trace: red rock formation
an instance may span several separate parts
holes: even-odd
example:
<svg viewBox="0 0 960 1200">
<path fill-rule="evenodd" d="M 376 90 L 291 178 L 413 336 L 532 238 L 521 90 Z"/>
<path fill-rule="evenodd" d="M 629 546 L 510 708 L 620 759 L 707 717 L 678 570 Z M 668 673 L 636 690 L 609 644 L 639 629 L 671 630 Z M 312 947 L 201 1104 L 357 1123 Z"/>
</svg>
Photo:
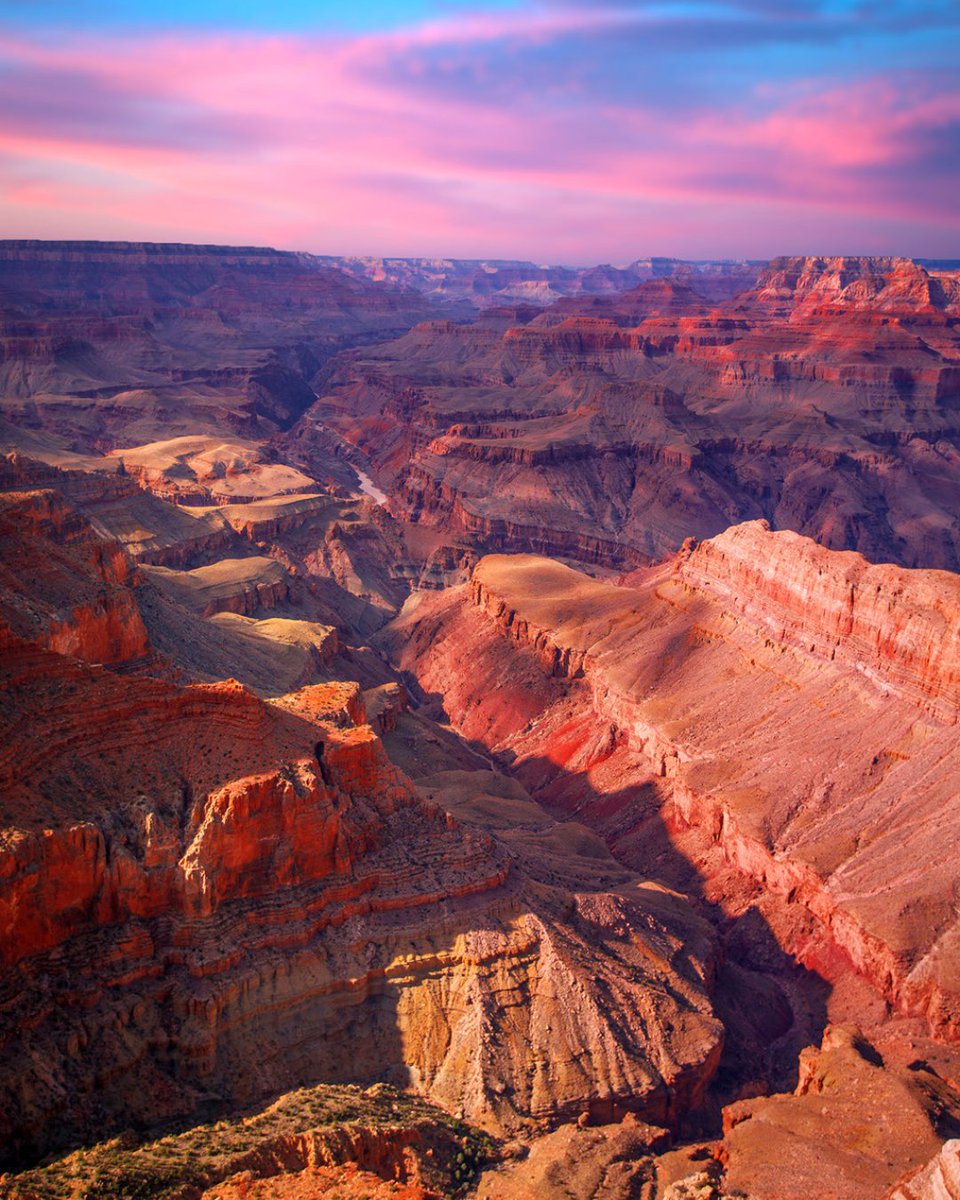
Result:
<svg viewBox="0 0 960 1200">
<path fill-rule="evenodd" d="M 145 567 L 142 572 L 152 583 L 178 602 L 207 617 L 220 613 L 236 613 L 249 616 L 276 608 L 291 599 L 291 578 L 281 564 L 270 558 L 257 556 L 237 559 L 223 558 L 212 564 L 183 572 L 161 567 Z"/>
<path fill-rule="evenodd" d="M 194 1128 L 175 1128 L 156 1138 L 138 1136 L 132 1131 L 14 1176 L 0 1176 L 0 1197 L 10 1200 L 53 1193 L 63 1200 L 80 1200 L 90 1196 L 117 1197 L 134 1190 L 143 1193 L 174 1192 L 180 1200 L 250 1200 L 258 1196 L 304 1198 L 330 1194 L 346 1200 L 439 1200 L 470 1180 L 480 1166 L 497 1156 L 493 1140 L 417 1098 L 381 1084 L 368 1088 L 324 1085 L 299 1089 L 272 1101 Z"/>
<path fill-rule="evenodd" d="M 911 572 L 888 565 L 874 566 L 855 553 L 834 554 L 791 532 L 771 533 L 764 522 L 751 522 L 733 528 L 720 537 L 690 548 L 679 569 L 679 576 L 690 588 L 708 591 L 732 614 L 768 630 L 776 643 L 789 644 L 863 673 L 880 687 L 901 694 L 947 722 L 956 723 L 960 709 L 960 577 L 950 572 Z"/>
<path fill-rule="evenodd" d="M 955 863 L 960 592 L 950 572 L 872 564 L 844 546 L 907 563 L 957 564 L 958 291 L 952 273 L 897 259 L 778 259 L 733 300 L 730 272 L 635 264 L 626 293 L 623 274 L 354 262 L 352 280 L 313 260 L 263 252 L 111 247 L 0 247 L 0 270 L 21 311 L 0 316 L 7 398 L 0 440 L 23 451 L 0 462 L 0 948 L 0 1136 L 8 1158 L 35 1159 L 57 1141 L 188 1112 L 217 1095 L 236 1105 L 308 1081 L 393 1079 L 494 1130 L 530 1133 L 577 1119 L 486 1180 L 487 1195 L 565 1189 L 808 1197 L 827 1172 L 847 1199 L 948 1183 L 950 1155 L 935 1153 L 960 1111 L 954 1043 L 960 1036 Z M 334 1160 L 393 1174 L 410 1147 L 373 1126 L 278 1142 L 217 1187 L 232 1195 L 284 1164 L 293 1190 L 339 1181 Z M 469 324 L 429 319 L 423 302 L 366 281 L 407 274 L 449 298 L 476 284 L 476 304 L 502 299 Z M 661 1154 L 637 1125 L 605 1125 L 633 1112 L 673 1130 L 703 1102 L 687 1131 L 700 1138 L 726 1103 L 724 1138 Z M 521 548 L 632 572 L 614 586 L 543 559 L 476 556 L 478 547 Z M 870 1021 L 867 1037 L 835 1029 L 788 1074 L 802 1045 L 859 1009 Z M 364 643 L 414 589 L 464 578 L 470 583 L 435 596 L 418 591 L 372 649 Z M 385 506 L 359 496 L 355 462 L 392 493 Z M 102 291 L 101 313 L 74 301 L 77 278 Z M 410 673 L 415 712 L 378 649 Z"/>
<path fill-rule="evenodd" d="M 0 618 L 15 632 L 61 653 L 98 663 L 121 664 L 143 657 L 148 652 L 147 635 L 131 589 L 134 567 L 117 543 L 99 539 L 89 523 L 52 490 L 0 494 Z"/>
<path fill-rule="evenodd" d="M 670 1142 L 665 1131 L 628 1118 L 618 1125 L 591 1127 L 585 1122 L 567 1126 L 535 1142 L 528 1156 L 518 1162 L 508 1163 L 484 1173 L 476 1193 L 478 1200 L 557 1200 L 572 1195 L 585 1198 L 626 1197 L 648 1192 L 655 1176 L 653 1156 Z"/>
<path fill-rule="evenodd" d="M 797 256 L 773 259 L 759 275 L 756 285 L 756 301 L 786 317 L 831 307 L 903 313 L 933 312 L 947 307 L 951 299 L 936 278 L 910 258 L 843 256 L 825 258 Z"/>
<path fill-rule="evenodd" d="M 960 1037 L 960 992 L 953 967 L 956 921 L 949 898 L 957 881 L 951 830 L 955 817 L 956 644 L 960 614 L 953 575 L 875 567 L 755 525 L 730 531 L 622 588 L 598 582 L 544 559 L 494 557 L 481 560 L 470 587 L 441 597 L 417 596 L 385 635 L 400 666 L 415 673 L 425 692 L 441 692 L 455 726 L 496 752 L 508 752 L 522 778 L 562 808 L 571 803 L 633 863 L 649 856 L 650 815 L 642 787 L 656 789 L 664 822 L 708 877 L 730 869 L 807 915 L 808 925 L 781 914 L 777 931 L 789 952 L 831 974 L 857 969 L 903 1011 L 923 1016 L 942 1037 Z M 467 677 L 452 667 L 466 652 L 472 665 Z M 623 790 L 624 801 L 612 807 L 603 792 Z"/>
<path fill-rule="evenodd" d="M 660 558 L 677 550 L 686 536 L 710 537 L 736 521 L 762 517 L 839 549 L 855 549 L 874 559 L 953 569 L 960 565 L 955 481 L 960 463 L 960 427 L 957 422 L 960 363 L 954 292 L 911 259 L 774 259 L 755 287 L 715 310 L 675 281 L 648 283 L 620 296 L 561 301 L 545 312 L 492 310 L 471 324 L 424 323 L 392 344 L 342 357 L 311 414 L 370 457 L 391 488 L 394 510 L 407 518 L 468 537 L 487 550 L 532 551 L 616 567 Z"/>
<path fill-rule="evenodd" d="M 309 1080 L 395 1078 L 484 1123 L 513 1129 L 526 1117 L 548 1122 L 589 1108 L 608 1115 L 633 1108 L 668 1122 L 697 1099 L 715 1067 L 721 1033 L 703 995 L 714 948 L 706 928 L 680 899 L 630 878 L 613 891 L 589 885 L 576 893 L 532 877 L 500 838 L 419 798 L 368 725 L 357 684 L 319 684 L 267 704 L 234 681 L 183 688 L 150 677 L 118 676 L 3 632 L 0 782 L 5 828 L 0 846 L 0 942 L 5 1020 L 0 1042 L 0 1077 L 11 1102 L 2 1119 L 8 1156 L 88 1132 L 95 1121 L 150 1120 L 189 1110 L 210 1087 L 238 1101 Z M 643 1012 L 642 1026 L 620 1030 L 623 1010 Z M 603 979 L 603 996 L 591 996 L 584 979 Z"/>
<path fill-rule="evenodd" d="M 45 489 L 55 490 L 74 508 L 87 518 L 95 532 L 103 538 L 119 542 L 136 561 L 172 567 L 192 567 L 212 558 L 229 556 L 230 549 L 238 549 L 241 544 L 223 515 L 215 508 L 193 511 L 167 503 L 142 490 L 128 474 L 118 472 L 118 460 L 105 458 L 91 460 L 102 470 L 64 469 L 14 452 L 0 458 L 0 492 L 18 492 Z"/>
</svg>

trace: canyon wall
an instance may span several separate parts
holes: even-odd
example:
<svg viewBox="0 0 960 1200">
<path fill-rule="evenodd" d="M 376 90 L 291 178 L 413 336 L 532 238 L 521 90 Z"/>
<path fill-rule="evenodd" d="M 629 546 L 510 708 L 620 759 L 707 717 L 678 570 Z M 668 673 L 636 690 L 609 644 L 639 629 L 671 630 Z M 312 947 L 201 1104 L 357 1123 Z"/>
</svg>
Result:
<svg viewBox="0 0 960 1200">
<path fill-rule="evenodd" d="M 394 342 L 342 356 L 334 365 L 310 414 L 370 458 L 399 515 L 468 537 L 487 551 L 537 552 L 619 569 L 675 553 L 687 536 L 709 537 L 740 521 L 762 518 L 837 549 L 855 549 L 873 560 L 951 569 L 959 567 L 955 478 L 960 460 L 960 346 L 957 339 L 958 273 L 931 273 L 910 259 L 802 258 L 775 260 L 739 295 L 711 301 L 697 291 L 698 279 L 657 278 L 615 295 L 563 298 L 543 311 L 519 305 L 489 309 L 470 323 L 425 322 Z"/>
<path fill-rule="evenodd" d="M 100 450 L 147 443 L 158 437 L 221 433 L 266 435 L 294 421 L 313 401 L 312 379 L 334 352 L 360 339 L 395 335 L 431 313 L 431 306 L 415 292 L 355 278 L 304 255 L 252 248 L 152 244 L 0 241 L 0 381 L 4 397 L 0 415 L 29 430 L 52 432 L 71 440 L 70 450 Z"/>
<path fill-rule="evenodd" d="M 60 496 L 43 491 L 4 496 L 9 541 L 44 569 L 5 581 L 0 597 L 0 716 L 5 734 L 0 759 L 0 960 L 3 970 L 0 1076 L 9 1101 L 2 1118 L 6 1160 L 23 1160 L 123 1122 L 147 1124 L 190 1112 L 214 1092 L 235 1105 L 306 1083 L 390 1079 L 496 1131 L 589 1115 L 609 1120 L 630 1109 L 670 1124 L 700 1098 L 716 1066 L 723 1033 L 706 999 L 716 951 L 711 931 L 683 899 L 595 854 L 566 856 L 559 872 L 543 873 L 538 852 L 422 796 L 392 762 L 369 724 L 359 684 L 333 680 L 264 700 L 234 680 L 182 687 L 166 678 L 139 621 L 137 572 L 118 545 L 103 541 Z M 72 608 L 66 645 L 57 590 L 70 577 L 78 592 L 94 587 L 106 611 L 133 614 L 130 638 L 110 638 L 117 654 L 102 666 L 98 621 L 82 606 Z M 397 723 L 389 690 L 371 693 L 381 728 Z M 627 1029 L 625 1011 L 644 1015 Z"/>
<path fill-rule="evenodd" d="M 480 561 L 469 585 L 446 597 L 415 597 L 384 635 L 384 644 L 427 693 L 441 692 L 454 725 L 507 760 L 540 798 L 604 830 L 609 825 L 614 850 L 638 865 L 647 858 L 651 812 L 639 786 L 645 772 L 658 797 L 660 818 L 680 844 L 706 877 L 720 869 L 714 857 L 814 920 L 811 928 L 785 920 L 779 932 L 790 954 L 828 969 L 830 954 L 865 975 L 900 1011 L 921 1016 L 944 1038 L 960 1034 L 960 1005 L 953 959 L 957 928 L 951 900 L 957 876 L 952 854 L 956 786 L 956 651 L 959 616 L 954 575 L 878 567 L 752 523 L 685 551 L 674 562 L 633 576 L 631 587 L 598 582 L 546 559 L 492 556 Z M 636 784 L 639 802 L 610 808 L 605 793 Z M 453 677 L 451 656 L 465 651 L 473 664 L 468 678 Z"/>
</svg>

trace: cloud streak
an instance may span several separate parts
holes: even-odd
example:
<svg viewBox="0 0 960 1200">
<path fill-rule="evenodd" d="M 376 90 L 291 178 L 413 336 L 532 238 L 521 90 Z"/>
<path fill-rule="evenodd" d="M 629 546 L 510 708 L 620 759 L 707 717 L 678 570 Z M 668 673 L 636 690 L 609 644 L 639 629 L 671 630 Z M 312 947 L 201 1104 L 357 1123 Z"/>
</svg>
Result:
<svg viewBox="0 0 960 1200">
<path fill-rule="evenodd" d="M 754 3 L 732 5 L 670 3 L 604 7 L 560 4 L 454 15 L 383 33 L 275 35 L 241 33 L 89 34 L 60 42 L 22 30 L 0 39 L 0 214 L 10 235 L 168 238 L 271 243 L 326 252 L 488 255 L 623 261 L 643 252 L 751 256 L 796 250 L 960 254 L 960 215 L 955 201 L 960 175 L 960 79 L 941 60 L 957 25 L 943 5 L 888 5 L 874 27 L 873 55 L 864 56 L 862 26 L 853 57 L 847 43 L 860 6 Z M 818 55 L 795 51 L 799 29 Z"/>
</svg>

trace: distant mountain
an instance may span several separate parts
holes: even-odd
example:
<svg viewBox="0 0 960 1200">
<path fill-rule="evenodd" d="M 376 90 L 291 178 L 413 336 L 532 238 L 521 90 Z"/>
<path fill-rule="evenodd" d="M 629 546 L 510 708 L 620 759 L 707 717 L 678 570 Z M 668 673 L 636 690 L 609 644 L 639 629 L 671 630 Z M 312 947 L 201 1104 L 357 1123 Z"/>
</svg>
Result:
<svg viewBox="0 0 960 1200">
<path fill-rule="evenodd" d="M 623 268 L 606 264 L 589 267 L 540 265 L 525 261 L 360 257 L 329 257 L 316 260 L 345 271 L 353 277 L 410 287 L 446 304 L 462 303 L 478 309 L 504 303 L 526 302 L 545 306 L 562 297 L 621 292 L 654 278 L 674 278 L 697 283 L 701 294 L 711 300 L 725 299 L 753 283 L 762 262 L 711 260 L 691 262 L 665 257 L 639 258 Z"/>
</svg>

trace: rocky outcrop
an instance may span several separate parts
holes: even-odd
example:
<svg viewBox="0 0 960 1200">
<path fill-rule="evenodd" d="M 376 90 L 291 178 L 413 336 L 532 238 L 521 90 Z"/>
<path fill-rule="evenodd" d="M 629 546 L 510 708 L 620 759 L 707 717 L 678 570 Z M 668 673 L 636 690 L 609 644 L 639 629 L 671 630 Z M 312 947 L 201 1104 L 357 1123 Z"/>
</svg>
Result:
<svg viewBox="0 0 960 1200">
<path fill-rule="evenodd" d="M 760 1200 L 797 1200 L 810 1195 L 838 1196 L 848 1200 L 867 1200 L 886 1195 L 905 1165 L 925 1162 L 939 1141 L 938 1126 L 959 1098 L 926 1064 L 918 1062 L 907 1068 L 891 1069 L 856 1027 L 827 1027 L 820 1048 L 810 1047 L 801 1058 L 801 1075 L 795 1093 L 743 1101 L 724 1110 L 724 1139 L 719 1151 L 724 1165 L 725 1191 L 732 1195 L 745 1194 Z"/>
<path fill-rule="evenodd" d="M 64 1196 L 119 1196 L 133 1189 L 143 1192 L 175 1191 L 180 1200 L 248 1200 L 252 1197 L 303 1199 L 330 1191 L 346 1200 L 434 1200 L 469 1181 L 486 1161 L 497 1156 L 492 1140 L 421 1100 L 381 1084 L 370 1088 L 322 1085 L 290 1092 L 268 1104 L 209 1124 L 168 1132 L 162 1138 L 139 1137 L 128 1129 L 121 1136 L 13 1176 L 0 1176 L 0 1195 L 6 1200 L 20 1200 L 56 1189 Z"/>
<path fill-rule="evenodd" d="M 308 491 L 312 486 L 311 478 L 287 464 L 268 461 L 259 445 L 249 441 L 220 439 L 215 437 L 185 436 L 116 450 L 110 454 L 122 463 L 125 474 L 135 479 L 143 489 L 175 503 L 196 505 L 248 503 L 267 497 Z"/>
<path fill-rule="evenodd" d="M 370 722 L 382 735 L 396 730 L 399 716 L 409 708 L 409 699 L 403 685 L 398 683 L 388 683 L 364 692 L 364 702 Z"/>
<path fill-rule="evenodd" d="M 755 284 L 758 302 L 775 307 L 784 315 L 811 309 L 820 310 L 828 306 L 856 309 L 870 308 L 880 312 L 914 313 L 945 310 L 950 301 L 939 280 L 914 260 L 898 257 L 837 256 L 824 258 L 813 256 L 775 257 L 760 273 Z"/>
<path fill-rule="evenodd" d="M 88 521 L 66 503 L 57 491 L 33 491 L 0 493 L 0 619 L 14 632 L 60 653 L 95 662 L 117 665 L 143 658 L 148 652 L 147 634 L 133 596 L 134 567 L 118 543 L 99 538 Z"/>
<path fill-rule="evenodd" d="M 707 876 L 731 869 L 805 915 L 806 925 L 780 914 L 776 930 L 789 954 L 829 972 L 859 971 L 904 1012 L 922 1015 L 942 1037 L 958 1037 L 960 1002 L 952 965 L 955 918 L 948 900 L 956 881 L 949 845 L 957 780 L 953 752 L 957 703 L 954 678 L 958 613 L 953 576 L 876 567 L 756 525 L 732 531 L 621 587 L 598 582 L 545 559 L 491 556 L 476 567 L 470 587 L 443 597 L 417 597 L 386 632 L 384 642 L 426 692 L 441 692 L 450 717 L 465 735 L 508 757 L 541 797 L 588 816 L 630 862 L 643 862 L 654 827 L 641 782 L 657 794 L 661 820 Z M 606 800 L 604 789 L 621 790 L 627 778 L 639 808 Z M 454 677 L 450 656 L 454 650 L 473 664 L 468 678 Z M 810 589 L 810 604 L 800 616 L 804 586 Z"/>
<path fill-rule="evenodd" d="M 14 451 L 0 459 L 0 492 L 17 492 L 44 489 L 55 490 L 87 519 L 95 532 L 105 539 L 118 542 L 131 557 L 141 562 L 172 567 L 191 567 L 218 557 L 226 556 L 238 546 L 238 541 L 226 519 L 218 510 L 211 508 L 195 511 L 167 503 L 142 490 L 131 476 L 119 470 L 120 460 L 103 457 L 89 460 L 94 469 L 64 468 L 31 458 Z"/>
<path fill-rule="evenodd" d="M 275 560 L 261 556 L 222 560 L 215 563 L 183 572 L 161 567 L 145 567 L 142 572 L 152 583 L 178 602 L 206 617 L 221 613 L 233 613 L 250 616 L 277 608 L 291 598 L 291 579 L 283 566 Z"/>
<path fill-rule="evenodd" d="M 266 703 L 233 681 L 181 689 L 156 679 L 111 674 L 6 634 L 1 713 L 5 730 L 0 775 L 5 826 L 0 847 L 0 937 L 5 1035 L 0 1039 L 0 1077 L 8 1097 L 3 1140 L 9 1157 L 21 1157 L 119 1120 L 153 1121 L 188 1111 L 212 1088 L 235 1103 L 311 1081 L 392 1079 L 494 1129 L 557 1120 L 588 1110 L 608 1116 L 632 1109 L 669 1123 L 698 1098 L 715 1067 L 721 1033 L 704 996 L 714 948 L 708 931 L 682 900 L 635 878 L 570 890 L 557 880 L 539 881 L 501 838 L 418 796 L 368 724 L 357 684 L 316 685 Z M 643 1012 L 642 1023 L 622 1028 L 623 1011 Z M 584 986 L 586 980 L 603 979 L 602 995 Z"/>
<path fill-rule="evenodd" d="M 483 1173 L 476 1193 L 478 1200 L 558 1200 L 573 1195 L 584 1200 L 622 1200 L 649 1192 L 655 1178 L 654 1155 L 669 1143 L 667 1132 L 628 1117 L 621 1124 L 591 1127 L 584 1121 L 563 1128 L 536 1141 L 523 1161 L 508 1163 Z"/>
</svg>

